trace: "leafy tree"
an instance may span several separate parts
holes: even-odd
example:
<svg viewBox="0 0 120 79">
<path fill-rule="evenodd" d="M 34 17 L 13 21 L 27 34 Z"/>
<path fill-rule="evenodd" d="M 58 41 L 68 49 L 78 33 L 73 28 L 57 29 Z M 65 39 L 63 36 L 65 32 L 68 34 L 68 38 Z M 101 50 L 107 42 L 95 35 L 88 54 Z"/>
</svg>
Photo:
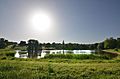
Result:
<svg viewBox="0 0 120 79">
<path fill-rule="evenodd" d="M 117 48 L 120 48 L 120 38 L 117 38 Z"/>
<path fill-rule="evenodd" d="M 104 42 L 100 42 L 102 43 L 98 43 L 97 48 L 99 50 L 105 49 L 104 48 Z"/>
<path fill-rule="evenodd" d="M 112 49 L 116 48 L 116 46 L 117 42 L 115 38 L 114 40 L 112 36 L 111 38 L 108 39 L 108 37 L 104 42 L 104 48 L 107 49 Z"/>
<path fill-rule="evenodd" d="M 109 39 L 107 38 L 104 42 L 104 47 L 105 49 L 109 49 L 110 48 L 109 45 Z"/>
<path fill-rule="evenodd" d="M 35 50 L 35 56 L 37 56 L 38 51 L 39 47 L 39 43 L 36 39 L 35 42 L 34 46 Z"/>
<path fill-rule="evenodd" d="M 51 46 L 50 42 L 49 44 L 48 42 L 46 45 L 47 48 L 50 48 Z"/>
<path fill-rule="evenodd" d="M 51 46 L 54 48 L 56 48 L 56 45 L 54 41 Z"/>
<path fill-rule="evenodd" d="M 6 46 L 5 39 L 4 38 L 0 38 L 0 48 L 5 48 Z"/>
<path fill-rule="evenodd" d="M 28 51 L 28 57 L 30 58 L 37 57 L 38 52 L 39 48 L 39 42 L 37 40 L 31 39 L 28 41 L 28 49 L 27 47 Z"/>
<path fill-rule="evenodd" d="M 110 48 L 113 49 L 117 47 L 116 43 L 117 44 L 116 38 L 115 40 L 112 36 L 110 39 Z"/>
<path fill-rule="evenodd" d="M 64 53 L 64 44 L 65 46 L 64 39 L 62 43 L 63 55 Z"/>
<path fill-rule="evenodd" d="M 26 46 L 26 41 L 20 41 L 19 46 Z"/>
<path fill-rule="evenodd" d="M 97 49 L 98 43 L 93 44 L 85 45 L 85 48 L 84 49 L 94 50 Z M 89 46 L 89 47 L 88 48 L 88 46 Z"/>
</svg>

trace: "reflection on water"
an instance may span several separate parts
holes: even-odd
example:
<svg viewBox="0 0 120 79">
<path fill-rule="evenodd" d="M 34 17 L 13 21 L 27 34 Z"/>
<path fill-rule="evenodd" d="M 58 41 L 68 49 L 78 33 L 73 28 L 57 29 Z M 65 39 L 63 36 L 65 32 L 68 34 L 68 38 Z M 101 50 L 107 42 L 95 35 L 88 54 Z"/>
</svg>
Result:
<svg viewBox="0 0 120 79">
<path fill-rule="evenodd" d="M 64 54 L 72 53 L 73 54 L 90 54 L 95 52 L 95 50 L 64 50 Z M 39 58 L 45 58 L 43 57 L 47 54 L 63 54 L 63 50 L 42 50 L 41 55 L 41 56 L 36 57 Z M 16 52 L 15 57 L 18 58 L 27 58 L 28 57 L 28 53 L 25 51 L 16 50 Z M 26 54 L 22 54 L 19 52 L 26 52 Z"/>
<path fill-rule="evenodd" d="M 18 58 L 20 57 L 19 50 L 16 50 L 16 52 L 15 57 Z"/>
<path fill-rule="evenodd" d="M 44 57 L 47 53 L 46 52 L 42 52 L 40 57 L 39 55 L 37 58 L 44 58 Z"/>
<path fill-rule="evenodd" d="M 24 51 L 16 50 L 16 53 L 14 57 L 19 58 L 27 58 L 28 56 L 28 55 L 27 51 Z M 20 53 L 22 52 L 26 52 L 24 54 Z"/>
</svg>

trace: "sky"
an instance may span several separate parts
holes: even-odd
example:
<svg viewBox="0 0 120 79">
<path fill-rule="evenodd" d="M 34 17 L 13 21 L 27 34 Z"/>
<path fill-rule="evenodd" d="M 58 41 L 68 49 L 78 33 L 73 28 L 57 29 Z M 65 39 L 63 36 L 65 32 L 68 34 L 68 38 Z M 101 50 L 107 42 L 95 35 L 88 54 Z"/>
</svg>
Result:
<svg viewBox="0 0 120 79">
<path fill-rule="evenodd" d="M 82 43 L 91 43 L 100 42 L 107 38 L 112 37 L 116 38 L 119 37 L 120 37 L 120 0 L 0 0 L 0 37 L 4 37 L 6 39 L 19 42 L 19 41 L 24 40 L 26 41 L 30 39 L 36 39 L 40 41 L 38 42 L 62 42 L 63 39 L 65 42 Z M 51 27 L 47 30 L 43 32 L 38 31 L 34 29 L 33 30 L 34 26 L 32 26 L 31 20 L 34 13 L 40 12 L 41 11 L 47 14 L 50 18 L 52 22 L 52 23 Z"/>
</svg>

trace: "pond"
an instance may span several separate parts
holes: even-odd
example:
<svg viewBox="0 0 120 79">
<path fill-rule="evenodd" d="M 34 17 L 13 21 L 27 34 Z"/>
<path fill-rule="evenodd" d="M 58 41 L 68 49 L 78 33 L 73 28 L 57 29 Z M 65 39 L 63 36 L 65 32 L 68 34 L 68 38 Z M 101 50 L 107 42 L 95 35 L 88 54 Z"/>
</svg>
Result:
<svg viewBox="0 0 120 79">
<path fill-rule="evenodd" d="M 66 54 L 70 54 L 68 53 L 75 54 L 90 54 L 95 53 L 95 50 L 63 50 L 65 51 L 61 50 L 42 50 L 41 55 L 38 55 L 37 59 L 38 58 L 45 58 L 43 57 L 47 54 L 64 54 L 62 53 Z M 28 55 L 27 51 L 23 51 L 17 50 L 16 51 L 15 57 L 18 58 L 27 58 L 28 56 Z M 20 52 L 25 52 L 23 53 Z"/>
</svg>

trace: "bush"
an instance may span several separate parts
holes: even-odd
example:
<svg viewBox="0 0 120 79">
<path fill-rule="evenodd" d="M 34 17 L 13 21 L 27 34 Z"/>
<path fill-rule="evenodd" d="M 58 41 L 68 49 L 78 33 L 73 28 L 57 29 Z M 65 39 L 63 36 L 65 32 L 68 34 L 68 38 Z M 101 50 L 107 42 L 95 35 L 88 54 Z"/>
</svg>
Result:
<svg viewBox="0 0 120 79">
<path fill-rule="evenodd" d="M 6 57 L 2 57 L 1 60 L 3 60 L 8 59 Z"/>
<path fill-rule="evenodd" d="M 79 60 L 88 59 L 94 59 L 92 60 L 97 59 L 111 59 L 113 58 L 107 55 L 102 55 L 90 54 L 91 55 L 83 54 L 49 54 L 44 57 L 45 58 L 54 59 L 58 58 L 63 59 L 81 59 Z"/>
<path fill-rule="evenodd" d="M 0 49 L 0 56 L 9 56 L 14 57 L 15 51 L 15 50 L 2 49 Z"/>
<path fill-rule="evenodd" d="M 10 56 L 14 57 L 15 52 L 14 54 L 14 52 L 8 53 L 10 52 L 6 53 L 6 56 Z"/>
<path fill-rule="evenodd" d="M 114 51 L 118 51 L 117 47 L 116 49 L 115 47 Z"/>
</svg>

